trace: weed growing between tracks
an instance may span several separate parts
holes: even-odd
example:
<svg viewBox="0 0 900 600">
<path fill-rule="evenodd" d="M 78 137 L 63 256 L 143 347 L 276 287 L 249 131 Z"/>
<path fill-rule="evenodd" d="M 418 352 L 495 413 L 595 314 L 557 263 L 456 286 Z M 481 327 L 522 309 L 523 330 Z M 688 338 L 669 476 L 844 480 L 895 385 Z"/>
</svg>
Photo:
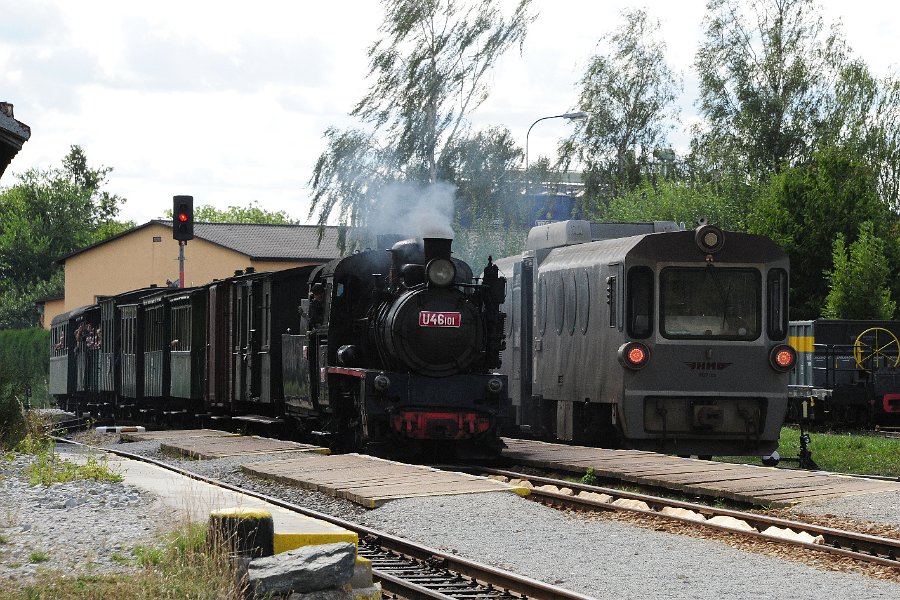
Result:
<svg viewBox="0 0 900 600">
<path fill-rule="evenodd" d="M 146 600 L 161 598 L 190 598 L 200 600 L 238 600 L 244 597 L 244 586 L 235 580 L 227 552 L 212 549 L 208 542 L 206 525 L 188 524 L 167 535 L 157 545 L 137 546 L 130 557 L 120 553 L 116 562 L 128 568 L 128 572 L 118 574 L 73 576 L 54 571 L 40 571 L 33 581 L 21 584 L 16 589 L 0 591 L 0 600 L 30 600 L 60 598 L 79 600 L 117 600 L 123 598 Z"/>
<path fill-rule="evenodd" d="M 890 439 L 864 433 L 828 433 L 810 432 L 810 447 L 812 457 L 822 470 L 869 475 L 900 477 L 900 439 Z M 781 431 L 780 441 L 778 451 L 785 460 L 799 455 L 799 430 L 795 427 L 784 427 Z M 762 464 L 759 457 L 739 457 L 714 457 L 717 461 L 747 464 Z M 797 463 L 783 460 L 778 467 L 789 468 L 797 468 Z"/>
</svg>

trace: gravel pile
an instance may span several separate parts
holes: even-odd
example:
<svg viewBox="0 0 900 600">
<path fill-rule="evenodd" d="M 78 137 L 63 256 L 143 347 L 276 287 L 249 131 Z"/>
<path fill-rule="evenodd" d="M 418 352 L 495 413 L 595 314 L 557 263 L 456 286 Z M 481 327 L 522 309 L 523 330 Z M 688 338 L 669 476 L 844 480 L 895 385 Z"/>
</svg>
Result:
<svg viewBox="0 0 900 600">
<path fill-rule="evenodd" d="M 119 483 L 85 481 L 33 486 L 29 483 L 26 469 L 34 460 L 34 456 L 16 455 L 14 459 L 0 458 L 0 589 L 4 580 L 15 580 L 32 576 L 39 570 L 58 570 L 66 574 L 98 574 L 127 569 L 127 560 L 133 558 L 131 550 L 135 545 L 154 542 L 158 526 L 166 521 L 154 498 L 131 486 Z"/>
<path fill-rule="evenodd" d="M 893 491 L 837 498 L 824 501 L 805 503 L 794 510 L 798 513 L 803 514 L 826 515 L 836 515 L 845 518 L 887 524 L 900 528 L 900 491 Z"/>
<path fill-rule="evenodd" d="M 560 512 L 510 494 L 499 493 L 407 499 L 390 502 L 375 510 L 366 510 L 345 501 L 321 494 L 249 477 L 240 472 L 241 464 L 287 458 L 286 454 L 243 456 L 207 461 L 181 460 L 159 453 L 159 442 L 139 442 L 124 444 L 113 444 L 116 448 L 161 459 L 199 473 L 285 499 L 319 511 L 355 521 L 473 559 L 599 598 L 643 599 L 648 598 L 804 598 L 840 597 L 844 599 L 900 598 L 900 584 L 868 578 L 858 574 L 824 570 L 831 564 L 823 560 L 820 568 L 740 550 L 721 542 L 673 535 L 614 521 L 589 519 Z M 861 505 L 870 503 L 869 496 L 855 498 Z"/>
</svg>

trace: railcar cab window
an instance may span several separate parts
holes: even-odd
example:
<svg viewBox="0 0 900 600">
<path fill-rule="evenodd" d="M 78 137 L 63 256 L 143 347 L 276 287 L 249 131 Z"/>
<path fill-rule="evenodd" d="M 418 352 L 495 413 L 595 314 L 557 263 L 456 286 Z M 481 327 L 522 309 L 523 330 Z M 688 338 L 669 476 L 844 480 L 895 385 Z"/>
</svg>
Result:
<svg viewBox="0 0 900 600">
<path fill-rule="evenodd" d="M 653 330 L 653 272 L 647 267 L 642 266 L 631 268 L 628 273 L 627 306 L 627 324 L 629 336 L 636 339 L 641 339 L 649 337 Z"/>
<path fill-rule="evenodd" d="M 771 269 L 767 276 L 767 299 L 768 333 L 771 340 L 782 340 L 786 337 L 788 328 L 788 289 L 787 272 L 782 269 Z"/>
<path fill-rule="evenodd" d="M 754 340 L 759 337 L 761 329 L 760 303 L 761 295 L 761 277 L 758 270 L 743 268 L 725 268 L 708 265 L 704 267 L 670 267 L 663 269 L 660 275 L 660 328 L 663 336 L 670 339 L 703 339 Z"/>
</svg>

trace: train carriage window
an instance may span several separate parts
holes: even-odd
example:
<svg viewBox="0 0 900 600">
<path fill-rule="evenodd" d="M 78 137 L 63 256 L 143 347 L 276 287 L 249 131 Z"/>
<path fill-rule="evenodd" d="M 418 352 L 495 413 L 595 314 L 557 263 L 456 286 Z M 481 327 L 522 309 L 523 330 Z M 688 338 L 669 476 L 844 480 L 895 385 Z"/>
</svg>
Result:
<svg viewBox="0 0 900 600">
<path fill-rule="evenodd" d="M 749 341 L 757 339 L 761 332 L 761 278 L 759 270 L 743 268 L 725 268 L 708 265 L 704 267 L 667 267 L 660 274 L 660 329 L 663 336 L 670 339 L 720 339 Z"/>
<path fill-rule="evenodd" d="M 566 305 L 566 292 L 565 277 L 560 275 L 556 292 L 556 297 L 554 303 L 555 327 L 557 335 L 561 335 L 564 328 Z"/>
<path fill-rule="evenodd" d="M 767 278 L 767 299 L 768 333 L 769 338 L 773 340 L 782 340 L 786 337 L 788 329 L 788 279 L 787 272 L 783 269 L 770 269 Z"/>
<path fill-rule="evenodd" d="M 589 326 L 590 304 L 590 279 L 588 270 L 581 271 L 581 280 L 578 285 L 577 290 L 577 301 L 576 303 L 578 315 L 578 322 L 582 334 L 586 334 Z"/>
<path fill-rule="evenodd" d="M 653 273 L 648 267 L 640 266 L 629 270 L 628 275 L 627 298 L 626 302 L 627 310 L 627 326 L 630 337 L 640 339 L 649 337 L 653 330 Z"/>
</svg>

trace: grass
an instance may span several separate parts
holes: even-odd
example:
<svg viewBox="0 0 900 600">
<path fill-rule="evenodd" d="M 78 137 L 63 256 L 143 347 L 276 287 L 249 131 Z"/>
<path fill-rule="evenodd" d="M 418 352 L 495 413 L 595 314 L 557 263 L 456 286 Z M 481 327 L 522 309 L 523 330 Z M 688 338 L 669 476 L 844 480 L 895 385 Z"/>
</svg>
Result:
<svg viewBox="0 0 900 600">
<path fill-rule="evenodd" d="M 162 538 L 158 544 L 135 547 L 133 560 L 122 554 L 113 554 L 114 563 L 132 566 L 128 572 L 117 574 L 68 576 L 55 571 L 39 572 L 32 581 L 14 583 L 7 588 L 0 589 L 0 600 L 38 600 L 63 598 L 77 600 L 117 600 L 123 598 L 146 600 L 161 598 L 189 598 L 199 600 L 236 600 L 243 597 L 243 589 L 235 583 L 229 560 L 223 552 L 213 551 L 207 543 L 205 525 L 188 525 Z"/>
<path fill-rule="evenodd" d="M 822 470 L 870 475 L 900 477 L 900 439 L 890 439 L 863 433 L 829 433 L 811 432 L 809 448 L 812 453 L 812 458 Z M 799 454 L 799 429 L 795 427 L 784 427 L 781 431 L 778 451 L 783 458 L 796 458 Z M 715 457 L 719 461 L 749 464 L 761 464 L 760 458 L 754 457 Z M 796 468 L 797 463 L 783 460 L 778 467 L 789 468 Z"/>
<path fill-rule="evenodd" d="M 34 551 L 29 554 L 29 562 L 34 563 L 41 563 L 50 560 L 50 554 L 44 551 Z"/>
<path fill-rule="evenodd" d="M 121 475 L 112 471 L 108 466 L 106 456 L 99 459 L 93 456 L 88 456 L 86 462 L 80 465 L 64 459 L 51 450 L 37 455 L 35 462 L 28 466 L 26 471 L 29 477 L 29 482 L 34 486 L 39 485 L 48 486 L 54 483 L 61 483 L 79 480 L 88 480 L 114 482 L 121 482 L 123 479 Z"/>
</svg>

